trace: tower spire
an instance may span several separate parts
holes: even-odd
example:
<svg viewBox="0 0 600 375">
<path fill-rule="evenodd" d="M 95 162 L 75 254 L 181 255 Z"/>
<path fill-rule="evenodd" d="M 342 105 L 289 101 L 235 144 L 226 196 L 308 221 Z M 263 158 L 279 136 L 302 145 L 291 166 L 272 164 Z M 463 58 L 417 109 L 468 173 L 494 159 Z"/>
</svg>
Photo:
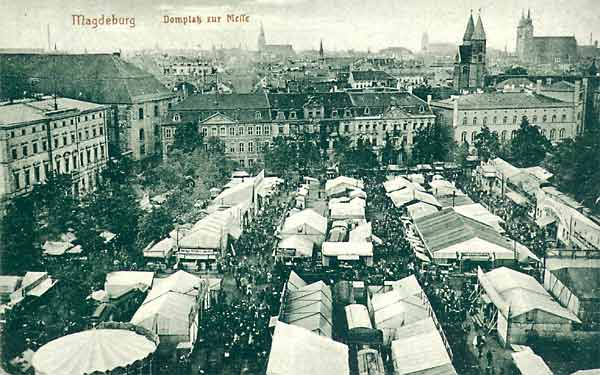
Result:
<svg viewBox="0 0 600 375">
<path fill-rule="evenodd" d="M 529 8 L 528 7 L 527 18 L 529 20 L 531 20 L 531 13 Z"/>
<path fill-rule="evenodd" d="M 479 12 L 476 25 L 473 33 L 471 39 L 474 40 L 485 40 L 486 36 L 485 32 L 481 18 L 481 14 Z"/>
<path fill-rule="evenodd" d="M 472 9 L 471 11 L 463 39 L 463 41 L 470 41 L 472 37 L 475 27 L 472 13 Z"/>
<path fill-rule="evenodd" d="M 323 43 L 322 38 L 320 41 L 319 56 L 322 60 L 324 58 L 324 54 Z"/>
</svg>

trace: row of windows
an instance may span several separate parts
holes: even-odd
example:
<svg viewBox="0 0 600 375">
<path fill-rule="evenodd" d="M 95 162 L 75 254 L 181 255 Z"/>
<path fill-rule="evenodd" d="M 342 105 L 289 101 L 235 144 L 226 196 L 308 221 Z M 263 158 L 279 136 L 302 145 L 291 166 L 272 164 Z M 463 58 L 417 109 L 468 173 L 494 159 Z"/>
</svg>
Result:
<svg viewBox="0 0 600 375">
<path fill-rule="evenodd" d="M 549 140 L 557 140 L 557 130 L 552 128 L 549 132 Z M 563 128 L 558 131 L 558 139 L 564 139 L 566 136 L 566 129 Z M 507 140 L 507 136 L 508 132 L 504 129 L 500 134 L 499 139 L 503 141 Z M 461 142 L 467 141 L 468 133 L 465 131 L 461 133 Z M 474 142 L 476 137 L 478 133 L 477 131 L 472 131 L 470 138 L 470 142 Z M 512 130 L 510 135 L 510 139 L 513 139 L 515 137 L 517 130 Z M 541 129 L 542 133 L 545 137 L 547 134 L 547 129 Z M 498 134 L 494 130 L 493 133 Z"/>
<path fill-rule="evenodd" d="M 46 128 L 46 124 L 41 124 L 40 128 L 36 125 L 31 126 L 29 129 L 30 134 L 34 134 L 40 129 L 45 132 Z M 58 128 L 59 123 L 60 122 L 56 121 L 50 124 L 54 130 Z M 22 128 L 19 135 L 23 136 L 27 135 L 27 128 Z M 15 138 L 16 134 L 16 130 L 12 130 L 10 134 L 11 138 Z M 62 120 L 60 124 L 63 127 L 67 126 L 66 120 Z M 74 125 L 74 117 L 69 120 L 69 125 Z M 94 114 L 92 114 L 90 119 L 94 120 L 97 116 Z M 84 121 L 88 121 L 88 115 L 84 115 Z M 98 115 L 99 119 L 103 116 L 101 111 Z M 77 117 L 78 123 L 81 122 L 81 117 Z"/>
<path fill-rule="evenodd" d="M 228 144 L 225 149 L 230 153 L 234 153 L 238 152 L 240 153 L 249 152 L 247 153 L 262 152 L 263 148 L 269 146 L 269 142 L 262 142 L 264 143 L 258 142 L 256 144 L 256 151 L 254 142 L 247 142 L 249 143 L 239 142 L 236 149 L 236 144 Z"/>
<path fill-rule="evenodd" d="M 154 117 L 158 117 L 160 116 L 159 105 L 157 104 L 155 104 L 153 108 L 153 113 Z M 138 120 L 143 120 L 144 118 L 144 108 L 142 107 L 141 106 L 138 110 Z M 170 108 L 170 104 L 169 102 L 169 106 Z"/>
<path fill-rule="evenodd" d="M 246 135 L 250 136 L 255 135 L 259 136 L 264 135 L 271 135 L 271 126 L 262 126 L 259 125 L 255 126 L 249 126 L 245 127 L 241 126 L 233 127 L 222 127 L 218 128 L 212 126 L 210 135 L 214 137 L 219 136 L 242 136 Z M 204 137 L 208 137 L 208 128 L 204 127 L 202 130 Z M 170 131 L 166 135 L 167 138 L 171 136 Z"/>
<path fill-rule="evenodd" d="M 531 120 L 534 125 L 539 121 L 537 115 L 533 115 Z M 519 117 L 515 115 L 512 119 L 512 124 L 517 124 L 519 120 Z M 479 125 L 477 117 L 472 117 L 472 125 Z M 562 113 L 561 119 L 562 123 L 567 121 L 567 115 Z M 508 124 L 508 116 L 504 116 L 502 119 L 502 124 Z M 488 117 L 483 117 L 482 124 L 484 126 L 488 124 Z M 558 118 L 555 113 L 551 118 L 551 122 L 557 122 Z M 548 121 L 548 116 L 543 114 L 542 119 L 543 124 Z M 497 125 L 498 119 L 495 115 L 492 119 L 492 124 Z M 468 118 L 464 116 L 463 121 L 463 125 L 468 125 Z"/>
<path fill-rule="evenodd" d="M 46 152 L 48 149 L 47 139 L 41 139 L 41 150 L 39 146 L 40 142 L 38 140 L 31 142 L 31 146 L 27 143 L 22 144 L 20 150 L 21 150 L 20 157 L 25 158 L 30 156 L 30 149 L 31 151 L 31 155 L 35 155 L 39 152 Z M 76 140 L 75 132 L 71 132 L 69 137 L 66 133 L 59 137 L 58 136 L 53 138 L 53 148 L 55 149 L 74 144 Z M 104 134 L 103 126 L 98 128 L 94 127 L 93 126 L 91 134 L 93 138 Z M 86 129 L 85 132 L 79 131 L 79 140 L 81 141 L 90 139 L 90 131 Z M 11 148 L 11 156 L 13 160 L 19 159 L 18 147 Z M 86 138 L 83 138 L 84 134 Z"/>
</svg>

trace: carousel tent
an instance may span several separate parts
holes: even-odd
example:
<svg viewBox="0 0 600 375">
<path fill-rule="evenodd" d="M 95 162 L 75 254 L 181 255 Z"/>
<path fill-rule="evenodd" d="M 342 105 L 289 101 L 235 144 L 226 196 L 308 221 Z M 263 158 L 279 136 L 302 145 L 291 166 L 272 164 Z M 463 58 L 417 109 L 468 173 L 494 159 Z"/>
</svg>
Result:
<svg viewBox="0 0 600 375">
<path fill-rule="evenodd" d="M 152 286 L 154 278 L 154 272 L 134 271 L 115 271 L 107 274 L 104 288 L 106 291 L 109 298 L 114 299 L 118 298 L 133 289 L 138 289 L 142 291 L 146 291 Z"/>
<path fill-rule="evenodd" d="M 340 343 L 328 338 L 317 335 L 302 328 L 278 322 L 275 328 L 267 368 L 266 375 L 332 375 L 350 375 L 348 348 L 345 344 Z"/>
<path fill-rule="evenodd" d="M 440 334 L 435 328 L 432 321 L 429 317 L 428 322 L 428 328 L 425 324 L 423 330 L 413 330 L 410 325 L 398 329 L 397 334 L 398 339 L 393 341 L 391 347 L 395 375 L 406 375 L 410 374 L 419 375 L 457 375 L 446 347 Z"/>
<path fill-rule="evenodd" d="M 156 343 L 144 336 L 133 331 L 124 329 L 93 329 L 64 336 L 49 342 L 38 350 L 33 357 L 32 364 L 37 375 L 74 375 L 105 374 L 111 373 L 128 374 L 124 368 L 138 361 L 147 361 L 157 349 Z M 135 370 L 135 374 L 150 374 L 150 371 Z M 123 372 L 118 372 L 120 368 Z"/>
</svg>

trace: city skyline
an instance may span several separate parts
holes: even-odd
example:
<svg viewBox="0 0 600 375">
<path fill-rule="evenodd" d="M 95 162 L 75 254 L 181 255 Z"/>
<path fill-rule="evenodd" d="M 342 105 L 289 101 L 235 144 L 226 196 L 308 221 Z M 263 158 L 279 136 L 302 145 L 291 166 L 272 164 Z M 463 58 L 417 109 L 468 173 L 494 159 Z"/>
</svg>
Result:
<svg viewBox="0 0 600 375">
<path fill-rule="evenodd" d="M 31 0 L 8 5 L 1 16 L 6 38 L 0 48 L 48 48 L 47 28 L 50 27 L 51 48 L 76 51 L 101 51 L 145 49 L 157 46 L 164 48 L 195 48 L 210 49 L 212 45 L 228 47 L 241 46 L 255 51 L 260 22 L 264 24 L 267 43 L 292 44 L 295 50 L 319 49 L 319 42 L 322 38 L 325 51 L 338 51 L 351 49 L 376 51 L 391 46 L 402 46 L 417 52 L 420 48 L 421 37 L 424 32 L 428 32 L 430 42 L 460 44 L 470 10 L 475 14 L 480 10 L 487 34 L 489 47 L 497 49 L 513 51 L 515 47 L 516 27 L 523 10 L 531 9 L 536 35 L 575 35 L 580 46 L 590 43 L 590 33 L 600 38 L 600 15 L 584 11 L 593 7 L 593 0 L 553 1 L 556 6 L 550 6 L 542 0 L 519 1 L 511 0 L 499 4 L 490 0 L 448 1 L 425 0 L 417 4 L 387 0 L 372 4 L 357 0 L 332 0 L 325 4 L 312 0 L 205 0 L 201 1 L 183 0 L 167 2 L 163 0 L 151 0 L 137 6 L 109 0 L 103 4 L 90 4 L 84 0 L 67 1 L 55 0 L 45 4 L 35 3 Z M 248 23 L 190 24 L 186 26 L 162 23 L 163 16 L 227 15 L 245 14 L 250 16 Z M 135 17 L 135 26 L 101 26 L 95 28 L 73 25 L 73 15 L 83 15 L 87 17 L 112 16 Z"/>
</svg>

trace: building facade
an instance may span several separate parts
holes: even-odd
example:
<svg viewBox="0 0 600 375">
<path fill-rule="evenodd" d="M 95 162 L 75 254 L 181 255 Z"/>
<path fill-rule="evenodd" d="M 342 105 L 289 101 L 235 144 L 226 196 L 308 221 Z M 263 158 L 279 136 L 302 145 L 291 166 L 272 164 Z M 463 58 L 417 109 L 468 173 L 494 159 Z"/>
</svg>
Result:
<svg viewBox="0 0 600 375">
<path fill-rule="evenodd" d="M 35 184 L 43 183 L 52 174 L 66 174 L 71 176 L 75 193 L 82 193 L 95 187 L 99 173 L 105 165 L 108 155 L 107 125 L 109 110 L 107 106 L 65 98 L 34 100 L 0 106 L 0 204 L 14 197 L 29 192 Z"/>
<path fill-rule="evenodd" d="M 12 54 L 0 55 L 1 65 L 11 66 L 20 70 L 33 84 L 33 91 L 45 94 L 55 94 L 65 97 L 108 105 L 109 110 L 107 121 L 109 143 L 112 155 L 129 154 L 136 160 L 143 159 L 160 151 L 160 125 L 175 95 L 158 81 L 154 76 L 121 59 L 119 53 L 113 54 L 55 54 Z M 2 75 L 2 66 L 0 66 L 0 78 Z"/>
<path fill-rule="evenodd" d="M 466 142 L 472 146 L 476 136 L 483 126 L 487 126 L 493 132 L 497 133 L 501 142 L 507 142 L 513 138 L 520 126 L 523 117 L 526 116 L 531 124 L 539 126 L 543 134 L 552 142 L 557 142 L 565 138 L 573 138 L 583 130 L 583 98 L 579 84 L 572 101 L 563 101 L 533 92 L 497 92 L 457 96 L 443 101 L 432 102 L 431 105 L 441 124 L 449 127 L 453 130 L 454 140 L 460 144 Z"/>
<path fill-rule="evenodd" d="M 224 141 L 226 153 L 230 159 L 239 161 L 242 166 L 250 166 L 262 159 L 264 147 L 270 145 L 276 136 L 293 136 L 306 133 L 312 134 L 327 145 L 328 150 L 332 151 L 336 137 L 348 137 L 354 144 L 360 139 L 370 142 L 376 151 L 382 149 L 387 141 L 391 141 L 400 154 L 400 161 L 406 161 L 410 155 L 415 131 L 419 128 L 434 124 L 435 117 L 426 102 L 407 92 L 360 93 L 333 92 L 318 94 L 241 94 L 192 96 L 172 108 L 166 122 L 162 125 L 163 143 L 163 155 L 168 155 L 174 141 L 177 128 L 180 124 L 189 123 L 195 124 L 206 143 L 212 136 Z"/>
<path fill-rule="evenodd" d="M 472 15 L 470 15 L 465 33 L 463 39 L 463 44 L 458 48 L 458 52 L 455 58 L 454 75 L 454 88 L 461 91 L 471 91 L 484 88 L 484 79 L 486 72 L 486 36 L 480 14 L 478 18 L 475 26 Z"/>
</svg>

